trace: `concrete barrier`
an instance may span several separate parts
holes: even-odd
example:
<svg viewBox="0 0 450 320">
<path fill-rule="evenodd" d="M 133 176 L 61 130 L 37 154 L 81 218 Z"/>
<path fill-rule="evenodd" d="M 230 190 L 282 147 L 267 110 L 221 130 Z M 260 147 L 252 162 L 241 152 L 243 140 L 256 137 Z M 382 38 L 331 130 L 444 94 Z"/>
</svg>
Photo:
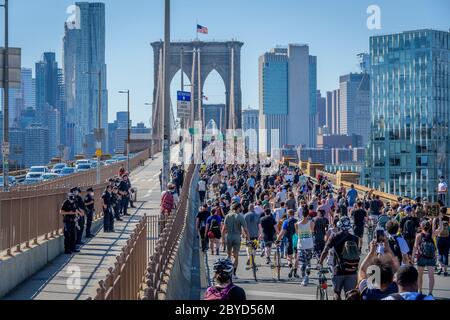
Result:
<svg viewBox="0 0 450 320">
<path fill-rule="evenodd" d="M 48 264 L 64 252 L 64 236 L 60 235 L 52 239 L 41 242 L 37 245 L 32 246 L 28 249 L 0 261 L 0 300 L 15 288 L 42 269 Z M 103 226 L 103 218 L 93 221 L 92 228 L 93 232 L 97 233 L 99 229 Z"/>
<path fill-rule="evenodd" d="M 194 242 L 196 238 L 195 222 L 196 214 L 198 209 L 199 203 L 198 195 L 196 189 L 198 178 L 198 165 L 195 170 L 191 185 L 189 197 L 188 211 L 185 228 L 178 244 L 178 251 L 174 261 L 172 270 L 169 278 L 167 284 L 166 300 L 190 300 L 191 298 L 192 285 L 193 281 L 192 276 L 192 267 L 199 264 L 193 261 L 193 251 L 195 246 Z"/>
</svg>

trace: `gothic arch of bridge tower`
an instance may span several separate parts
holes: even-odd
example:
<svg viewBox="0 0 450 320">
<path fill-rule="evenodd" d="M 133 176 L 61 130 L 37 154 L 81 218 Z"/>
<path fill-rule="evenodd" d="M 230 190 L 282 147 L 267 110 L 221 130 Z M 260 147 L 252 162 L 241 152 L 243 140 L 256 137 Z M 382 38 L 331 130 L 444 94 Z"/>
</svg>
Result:
<svg viewBox="0 0 450 320">
<path fill-rule="evenodd" d="M 226 129 L 238 129 L 242 128 L 242 103 L 241 80 L 241 50 L 243 43 L 238 41 L 210 42 L 196 41 L 176 42 L 171 42 L 170 55 L 170 62 L 169 77 L 171 82 L 180 69 L 189 77 L 192 86 L 185 88 L 185 91 L 191 91 L 192 96 L 191 107 L 191 118 L 189 122 L 203 120 L 203 88 L 208 75 L 215 69 L 223 80 L 225 87 L 225 98 L 226 102 L 223 122 L 225 123 Z M 160 136 L 162 128 L 161 119 L 163 85 L 162 78 L 162 59 L 164 43 L 162 40 L 151 44 L 153 48 L 154 58 L 154 85 L 153 100 L 154 104 L 153 113 L 155 136 Z M 176 104 L 175 100 L 172 104 Z M 205 122 L 202 126 L 206 126 Z"/>
</svg>

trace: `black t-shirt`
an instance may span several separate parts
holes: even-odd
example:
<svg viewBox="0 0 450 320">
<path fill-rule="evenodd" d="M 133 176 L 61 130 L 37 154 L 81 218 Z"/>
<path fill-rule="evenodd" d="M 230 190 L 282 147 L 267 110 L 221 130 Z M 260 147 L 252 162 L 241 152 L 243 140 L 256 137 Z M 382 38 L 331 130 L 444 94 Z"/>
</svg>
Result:
<svg viewBox="0 0 450 320">
<path fill-rule="evenodd" d="M 380 214 L 380 210 L 382 206 L 382 202 L 380 200 L 376 199 L 370 201 L 370 211 L 372 215 L 378 215 Z"/>
<path fill-rule="evenodd" d="M 358 209 L 353 212 L 354 222 L 355 226 L 360 227 L 364 227 L 365 221 L 365 217 L 367 216 L 367 212 L 363 209 Z"/>
<path fill-rule="evenodd" d="M 273 217 L 272 215 L 266 215 L 261 218 L 260 223 L 262 230 L 263 234 L 268 237 L 274 237 L 272 236 L 276 233 L 275 229 L 276 221 Z"/>
<path fill-rule="evenodd" d="M 86 210 L 84 201 L 82 197 L 78 195 L 76 198 L 76 204 L 77 208 L 81 210 Z"/>
<path fill-rule="evenodd" d="M 403 218 L 402 218 L 400 222 L 400 227 L 402 231 L 404 231 L 405 225 L 408 220 L 412 220 L 414 224 L 415 229 L 416 229 L 420 226 L 420 222 L 418 218 L 416 217 L 411 216 L 407 216 Z"/>
<path fill-rule="evenodd" d="M 128 194 L 129 190 L 129 184 L 127 182 L 123 181 L 121 181 L 118 187 L 119 191 L 123 192 L 127 192 Z"/>
<path fill-rule="evenodd" d="M 241 287 L 235 286 L 229 293 L 229 301 L 245 301 L 246 299 L 246 295 L 245 291 Z"/>
<path fill-rule="evenodd" d="M 93 203 L 89 205 L 86 204 L 89 203 L 93 201 L 94 199 L 89 193 L 87 196 L 86 194 L 84 201 L 85 205 L 88 210 L 93 210 L 94 208 L 94 203 Z"/>
<path fill-rule="evenodd" d="M 76 212 L 76 206 L 74 202 L 71 202 L 67 199 L 66 199 L 63 204 L 61 208 L 61 210 L 62 210 L 66 212 Z M 63 220 L 64 222 L 68 222 L 76 220 L 75 219 L 75 215 L 64 215 Z"/>
<path fill-rule="evenodd" d="M 104 192 L 102 196 L 103 201 L 106 206 L 110 206 L 111 204 L 112 197 L 110 193 L 108 192 Z"/>
<path fill-rule="evenodd" d="M 314 225 L 314 233 L 316 240 L 324 240 L 325 235 L 328 224 L 328 219 L 327 219 L 324 217 L 316 217 L 313 219 Z"/>
<path fill-rule="evenodd" d="M 200 221 L 200 228 L 204 228 L 206 225 L 206 221 L 209 216 L 210 216 L 210 212 L 208 211 L 199 211 L 197 214 L 196 219 L 197 217 Z"/>
</svg>

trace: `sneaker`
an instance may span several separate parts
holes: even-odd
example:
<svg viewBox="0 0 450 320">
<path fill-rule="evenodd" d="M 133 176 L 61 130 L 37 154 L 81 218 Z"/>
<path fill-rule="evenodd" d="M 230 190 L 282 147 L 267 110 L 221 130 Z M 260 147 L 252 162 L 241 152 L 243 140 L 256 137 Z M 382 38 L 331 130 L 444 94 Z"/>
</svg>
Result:
<svg viewBox="0 0 450 320">
<path fill-rule="evenodd" d="M 250 264 L 250 260 L 248 258 L 246 264 L 248 267 Z"/>
<path fill-rule="evenodd" d="M 216 249 L 216 255 L 219 255 L 220 254 L 220 250 L 218 249 Z M 225 251 L 224 250 L 224 252 L 225 252 Z"/>
<path fill-rule="evenodd" d="M 294 277 L 296 278 L 300 278 L 300 276 L 299 276 L 296 268 L 294 271 Z"/>
<path fill-rule="evenodd" d="M 260 255 L 260 257 L 264 257 L 265 252 L 264 251 L 263 249 Z"/>
<path fill-rule="evenodd" d="M 448 272 L 444 272 L 444 277 L 448 277 Z"/>
<path fill-rule="evenodd" d="M 437 275 L 441 275 L 443 271 L 441 267 L 437 272 Z"/>
<path fill-rule="evenodd" d="M 305 277 L 304 278 L 302 282 L 302 286 L 307 286 L 309 282 L 309 277 L 307 276 Z"/>
<path fill-rule="evenodd" d="M 271 259 L 269 258 L 266 259 L 266 263 L 268 266 L 271 262 Z"/>
</svg>

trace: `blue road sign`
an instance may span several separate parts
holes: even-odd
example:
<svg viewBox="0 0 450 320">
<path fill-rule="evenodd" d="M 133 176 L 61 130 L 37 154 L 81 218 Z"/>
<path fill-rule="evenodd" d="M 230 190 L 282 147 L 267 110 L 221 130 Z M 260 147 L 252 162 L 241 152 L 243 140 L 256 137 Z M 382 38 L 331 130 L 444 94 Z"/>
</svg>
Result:
<svg viewBox="0 0 450 320">
<path fill-rule="evenodd" d="M 179 91 L 177 91 L 177 101 L 191 102 L 191 92 Z"/>
</svg>

